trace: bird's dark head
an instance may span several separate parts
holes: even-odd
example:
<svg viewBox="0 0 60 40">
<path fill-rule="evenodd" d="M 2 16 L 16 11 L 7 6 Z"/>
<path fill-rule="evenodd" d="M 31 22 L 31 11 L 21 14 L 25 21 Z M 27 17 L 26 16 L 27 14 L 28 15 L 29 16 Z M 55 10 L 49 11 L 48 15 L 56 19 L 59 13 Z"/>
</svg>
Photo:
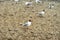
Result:
<svg viewBox="0 0 60 40">
<path fill-rule="evenodd" d="M 45 11 L 44 9 L 43 11 Z"/>
<path fill-rule="evenodd" d="M 29 20 L 30 22 L 32 21 L 30 20 Z"/>
</svg>

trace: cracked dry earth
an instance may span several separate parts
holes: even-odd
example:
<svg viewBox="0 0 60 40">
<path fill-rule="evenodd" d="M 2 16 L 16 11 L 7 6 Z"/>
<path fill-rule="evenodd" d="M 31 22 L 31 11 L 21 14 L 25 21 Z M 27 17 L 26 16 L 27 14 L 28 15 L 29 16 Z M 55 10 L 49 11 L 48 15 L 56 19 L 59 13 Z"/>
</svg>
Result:
<svg viewBox="0 0 60 40">
<path fill-rule="evenodd" d="M 0 3 L 0 40 L 60 40 L 60 3 L 56 3 L 55 6 L 55 8 L 51 9 L 49 9 L 47 8 L 48 2 L 45 2 L 43 5 L 39 4 L 38 5 L 34 3 L 32 7 L 27 7 L 23 4 L 25 3 L 19 2 L 21 3 L 9 2 L 2 2 L 4 3 Z M 22 23 L 23 23 L 28 20 L 31 19 L 32 20 L 32 24 L 29 28 L 28 26 L 28 29 L 27 29 L 19 24 Z M 37 12 L 41 11 L 41 10 L 45 9 L 46 11 L 46 13 L 43 18 L 37 16 Z"/>
</svg>

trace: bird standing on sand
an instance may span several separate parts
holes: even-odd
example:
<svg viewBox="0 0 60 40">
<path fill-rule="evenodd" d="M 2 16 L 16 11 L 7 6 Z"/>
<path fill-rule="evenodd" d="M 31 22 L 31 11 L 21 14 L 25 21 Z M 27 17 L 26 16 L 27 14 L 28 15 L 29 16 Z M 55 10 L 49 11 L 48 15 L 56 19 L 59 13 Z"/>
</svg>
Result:
<svg viewBox="0 0 60 40">
<path fill-rule="evenodd" d="M 42 12 L 38 12 L 38 16 L 41 17 L 43 17 L 45 13 L 45 10 L 40 11 Z"/>
<path fill-rule="evenodd" d="M 15 2 L 18 2 L 20 0 L 15 0 Z"/>
<path fill-rule="evenodd" d="M 42 1 L 40 0 L 35 0 L 36 3 L 42 3 Z"/>
<path fill-rule="evenodd" d="M 23 26 L 27 26 L 25 27 L 31 26 L 32 23 L 30 19 L 29 21 L 28 21 L 23 24 L 21 25 Z"/>
<path fill-rule="evenodd" d="M 54 8 L 54 4 L 50 3 L 49 2 L 48 8 L 50 9 Z"/>
<path fill-rule="evenodd" d="M 36 3 L 40 2 L 40 0 L 35 0 Z"/>
<path fill-rule="evenodd" d="M 25 5 L 28 6 L 32 6 L 32 2 L 26 2 Z"/>
</svg>

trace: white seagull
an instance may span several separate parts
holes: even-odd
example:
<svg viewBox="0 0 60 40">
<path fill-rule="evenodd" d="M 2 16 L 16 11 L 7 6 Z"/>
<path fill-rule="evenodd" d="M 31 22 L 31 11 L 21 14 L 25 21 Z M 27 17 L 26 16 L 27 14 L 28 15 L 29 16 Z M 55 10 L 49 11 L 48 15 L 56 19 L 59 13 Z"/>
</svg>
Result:
<svg viewBox="0 0 60 40">
<path fill-rule="evenodd" d="M 38 16 L 43 17 L 45 13 L 45 10 L 41 10 L 43 11 L 38 12 Z"/>
<path fill-rule="evenodd" d="M 23 24 L 21 25 L 23 26 L 27 26 L 25 27 L 31 26 L 32 23 L 30 19 L 29 21 L 28 21 Z"/>
<path fill-rule="evenodd" d="M 15 0 L 13 1 L 18 2 L 20 0 Z"/>
<path fill-rule="evenodd" d="M 53 3 L 49 3 L 48 8 L 50 9 L 54 8 L 54 4 Z"/>
<path fill-rule="evenodd" d="M 42 1 L 40 0 L 35 0 L 36 3 L 42 3 Z"/>
<path fill-rule="evenodd" d="M 25 5 L 28 6 L 32 6 L 32 2 L 25 2 Z"/>
</svg>

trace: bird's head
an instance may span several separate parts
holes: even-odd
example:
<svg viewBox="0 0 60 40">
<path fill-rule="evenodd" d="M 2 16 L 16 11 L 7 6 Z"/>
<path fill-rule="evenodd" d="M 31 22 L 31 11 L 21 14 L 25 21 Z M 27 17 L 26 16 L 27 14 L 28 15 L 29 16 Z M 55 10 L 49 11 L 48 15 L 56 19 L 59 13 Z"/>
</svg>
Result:
<svg viewBox="0 0 60 40">
<path fill-rule="evenodd" d="M 30 19 L 29 22 L 32 22 Z"/>
<path fill-rule="evenodd" d="M 44 11 L 45 13 L 45 10 L 41 10 Z"/>
</svg>

